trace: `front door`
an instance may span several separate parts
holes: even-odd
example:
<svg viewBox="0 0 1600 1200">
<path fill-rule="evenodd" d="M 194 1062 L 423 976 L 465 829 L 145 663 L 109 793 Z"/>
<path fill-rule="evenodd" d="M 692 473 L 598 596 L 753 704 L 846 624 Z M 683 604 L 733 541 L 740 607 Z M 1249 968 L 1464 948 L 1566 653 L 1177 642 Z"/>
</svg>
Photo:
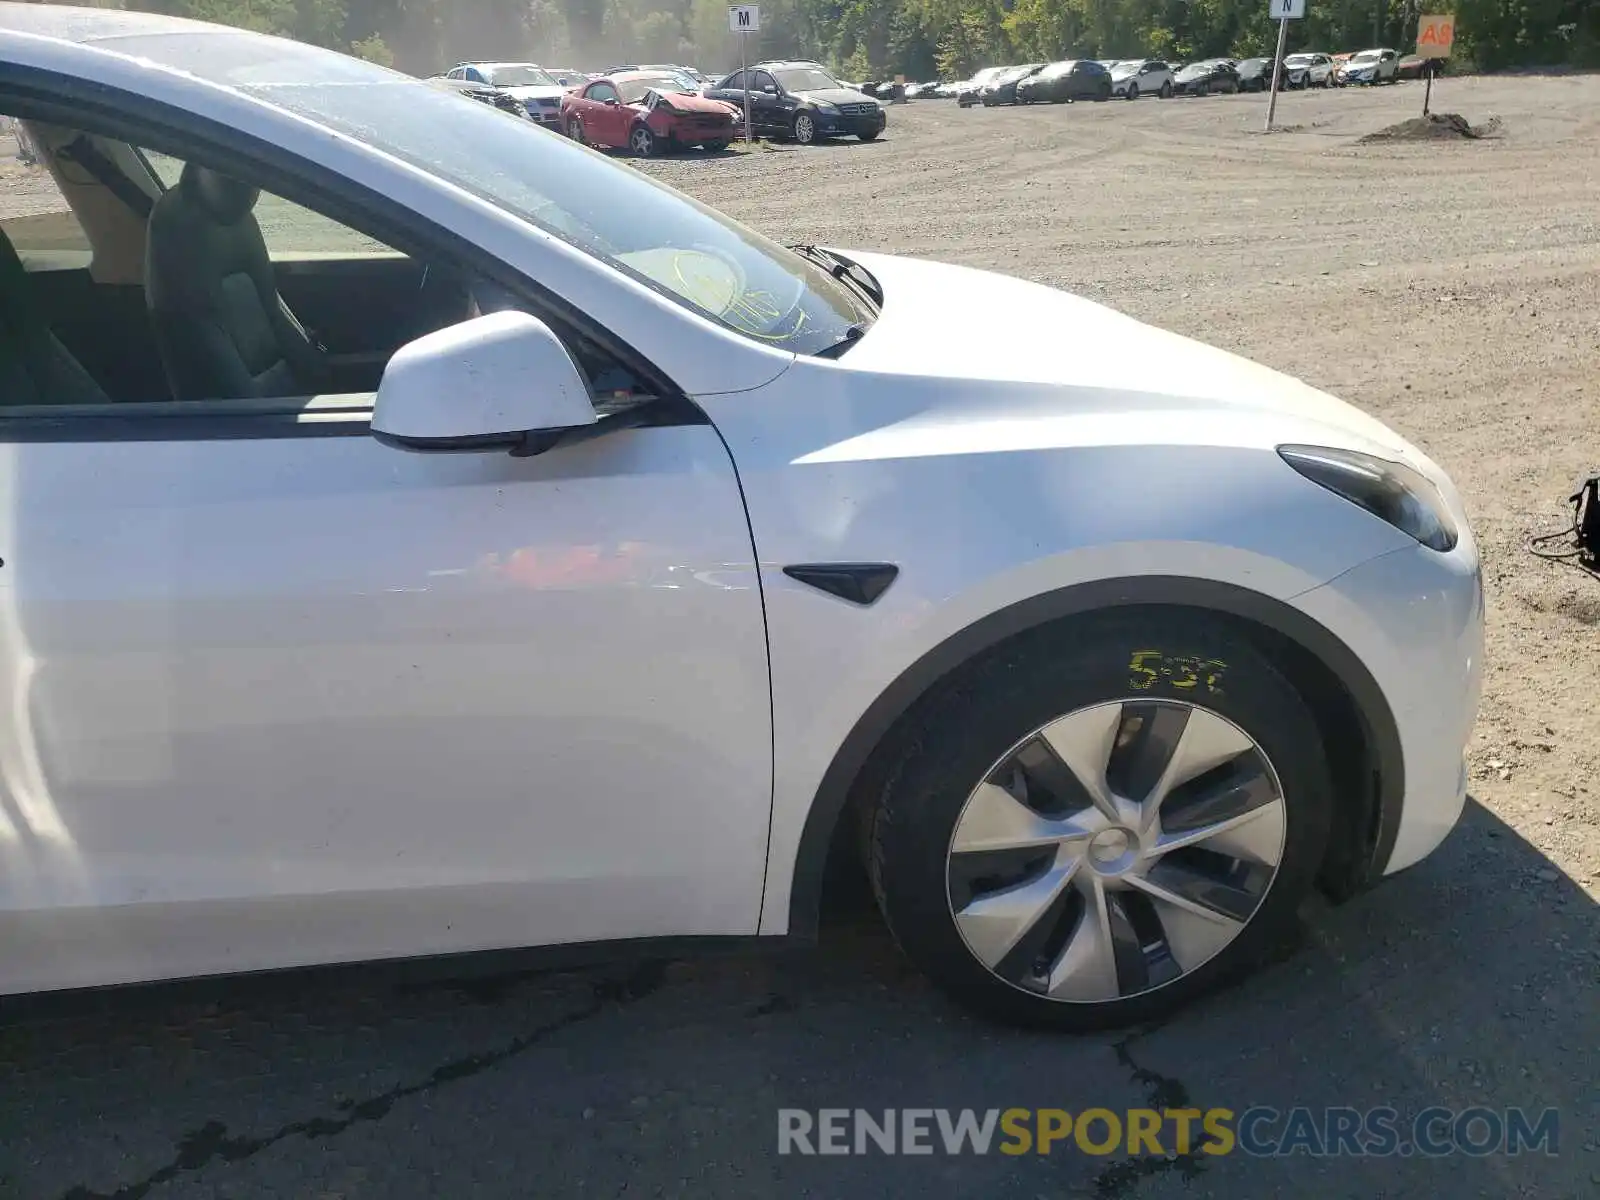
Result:
<svg viewBox="0 0 1600 1200">
<path fill-rule="evenodd" d="M 9 990 L 330 961 L 653 935 L 753 933 L 757 925 L 770 805 L 771 729 L 764 626 L 751 541 L 733 465 L 715 430 L 689 413 L 535 456 L 404 453 L 372 440 L 362 398 L 52 408 L 49 413 L 0 412 L 0 975 Z"/>
</svg>

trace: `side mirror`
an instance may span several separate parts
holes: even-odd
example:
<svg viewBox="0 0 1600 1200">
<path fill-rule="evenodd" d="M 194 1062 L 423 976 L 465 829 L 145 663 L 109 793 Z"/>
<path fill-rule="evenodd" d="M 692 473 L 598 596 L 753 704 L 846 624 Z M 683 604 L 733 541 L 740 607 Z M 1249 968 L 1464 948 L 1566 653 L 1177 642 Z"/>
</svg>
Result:
<svg viewBox="0 0 1600 1200">
<path fill-rule="evenodd" d="M 520 311 L 500 311 L 439 330 L 404 345 L 388 362 L 380 382 L 371 426 L 374 437 L 384 444 L 412 451 L 508 451 L 527 454 L 547 449 L 562 431 L 595 425 L 597 418 L 585 382 L 567 349 L 543 321 Z"/>
</svg>

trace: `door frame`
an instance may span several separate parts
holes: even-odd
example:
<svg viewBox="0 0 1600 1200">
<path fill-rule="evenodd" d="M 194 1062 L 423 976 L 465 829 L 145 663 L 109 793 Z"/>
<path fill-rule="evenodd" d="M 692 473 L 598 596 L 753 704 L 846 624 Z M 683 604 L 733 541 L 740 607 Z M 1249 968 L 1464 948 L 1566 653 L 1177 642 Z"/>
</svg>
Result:
<svg viewBox="0 0 1600 1200">
<path fill-rule="evenodd" d="M 188 161 L 195 158 L 220 171 L 265 186 L 270 192 L 365 234 L 402 253 L 426 262 L 441 260 L 503 289 L 559 333 L 570 331 L 598 346 L 648 385 L 656 397 L 689 403 L 687 395 L 662 369 L 608 327 L 452 229 L 426 217 L 389 196 L 299 156 L 284 147 L 187 110 L 112 85 L 90 84 L 81 78 L 35 67 L 0 66 L 0 109 L 13 116 L 45 122 L 106 137 Z"/>
</svg>

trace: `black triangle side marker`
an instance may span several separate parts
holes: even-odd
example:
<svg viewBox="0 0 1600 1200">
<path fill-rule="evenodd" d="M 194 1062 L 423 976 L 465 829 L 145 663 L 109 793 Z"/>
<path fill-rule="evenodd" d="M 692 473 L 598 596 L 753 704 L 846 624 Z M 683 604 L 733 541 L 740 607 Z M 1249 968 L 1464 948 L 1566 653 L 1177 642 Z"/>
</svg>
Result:
<svg viewBox="0 0 1600 1200">
<path fill-rule="evenodd" d="M 785 574 L 798 581 L 855 604 L 869 606 L 884 594 L 897 577 L 899 567 L 890 563 L 813 563 L 787 566 L 783 568 Z"/>
</svg>

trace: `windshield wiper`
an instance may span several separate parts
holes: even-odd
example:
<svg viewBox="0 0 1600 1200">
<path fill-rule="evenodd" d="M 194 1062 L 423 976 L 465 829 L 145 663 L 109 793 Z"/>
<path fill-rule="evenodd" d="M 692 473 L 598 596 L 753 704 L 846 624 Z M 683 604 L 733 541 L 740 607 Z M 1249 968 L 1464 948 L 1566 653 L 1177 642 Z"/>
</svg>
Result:
<svg viewBox="0 0 1600 1200">
<path fill-rule="evenodd" d="M 848 326 L 843 330 L 839 339 L 815 353 L 812 357 L 831 358 L 838 358 L 865 335 L 866 329 L 865 325 L 857 323 Z"/>
<path fill-rule="evenodd" d="M 833 278 L 845 284 L 868 302 L 872 315 L 876 316 L 883 303 L 883 295 L 881 289 L 865 271 L 843 257 L 808 244 L 790 246 L 792 251 L 809 261 L 823 268 Z"/>
</svg>

